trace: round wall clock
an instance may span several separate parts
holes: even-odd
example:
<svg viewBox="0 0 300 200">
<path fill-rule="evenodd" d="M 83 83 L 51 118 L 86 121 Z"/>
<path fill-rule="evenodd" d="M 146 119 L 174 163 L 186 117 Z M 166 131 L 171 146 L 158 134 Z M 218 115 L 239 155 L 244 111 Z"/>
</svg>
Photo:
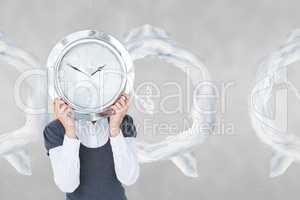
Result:
<svg viewBox="0 0 300 200">
<path fill-rule="evenodd" d="M 51 98 L 60 97 L 75 110 L 75 119 L 84 119 L 93 121 L 105 117 L 109 115 L 109 107 L 118 99 L 122 92 L 130 92 L 133 86 L 134 76 L 134 71 L 131 57 L 125 47 L 115 38 L 105 33 L 92 30 L 86 30 L 72 33 L 55 45 L 50 54 L 47 62 L 49 77 L 49 91 Z"/>
</svg>

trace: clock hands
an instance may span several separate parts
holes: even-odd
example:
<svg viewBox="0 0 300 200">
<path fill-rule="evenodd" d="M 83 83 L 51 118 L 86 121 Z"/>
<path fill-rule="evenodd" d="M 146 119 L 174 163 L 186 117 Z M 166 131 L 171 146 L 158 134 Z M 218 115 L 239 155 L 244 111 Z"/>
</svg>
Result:
<svg viewBox="0 0 300 200">
<path fill-rule="evenodd" d="M 95 71 L 90 75 L 92 76 L 103 69 L 106 65 L 105 65 L 98 67 L 96 71 Z"/>
<path fill-rule="evenodd" d="M 103 69 L 106 65 L 101 66 L 97 68 L 97 70 L 90 74 L 87 73 L 74 66 L 69 63 L 67 63 L 67 65 L 75 70 L 80 72 L 84 74 L 89 77 L 93 76 L 95 74 Z"/>
<path fill-rule="evenodd" d="M 90 77 L 89 74 L 86 73 L 74 66 L 68 63 L 66 64 L 75 70 L 80 72 L 84 74 L 85 74 L 85 75 Z"/>
</svg>

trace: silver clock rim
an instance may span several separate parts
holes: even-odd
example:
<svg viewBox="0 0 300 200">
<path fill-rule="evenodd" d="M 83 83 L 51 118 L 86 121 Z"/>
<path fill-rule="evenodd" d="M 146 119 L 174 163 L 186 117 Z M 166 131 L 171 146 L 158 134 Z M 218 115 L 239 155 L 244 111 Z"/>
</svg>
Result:
<svg viewBox="0 0 300 200">
<path fill-rule="evenodd" d="M 115 96 L 111 101 L 104 105 L 96 109 L 84 108 L 76 105 L 71 102 L 64 94 L 59 86 L 58 71 L 61 61 L 68 51 L 78 44 L 92 41 L 96 41 L 109 47 L 116 54 L 118 59 L 122 65 L 122 67 L 125 73 L 119 92 L 120 94 L 124 91 L 130 91 L 133 86 L 134 76 L 133 63 L 131 57 L 129 53 L 122 43 L 112 36 L 103 32 L 92 30 L 86 30 L 73 33 L 67 36 L 55 45 L 51 51 L 48 58 L 47 64 L 49 76 L 48 85 L 49 94 L 52 100 L 56 97 L 60 97 L 64 99 L 78 114 L 92 114 L 99 113 L 103 112 L 119 98 L 119 95 L 115 95 Z"/>
<path fill-rule="evenodd" d="M 96 112 L 95 113 L 104 111 L 105 109 L 118 99 L 119 95 L 115 95 L 109 102 L 97 108 L 87 108 L 74 104 L 64 93 L 61 87 L 59 76 L 59 72 L 61 67 L 61 62 L 67 53 L 71 50 L 78 45 L 83 44 L 85 44 L 91 42 L 96 42 L 106 46 L 112 51 L 116 54 L 118 53 L 111 45 L 101 42 L 98 40 L 87 38 L 84 39 L 75 41 L 64 48 L 62 52 L 57 60 L 57 63 L 54 70 L 55 72 L 54 78 L 55 82 L 55 88 L 59 96 L 60 96 L 73 108 L 77 111 L 77 112 L 85 114 L 90 113 Z M 126 67 L 123 60 L 122 60 L 119 55 L 117 58 L 121 64 L 123 69 L 125 73 L 119 90 L 116 94 L 120 94 L 124 90 L 127 78 L 126 75 Z"/>
</svg>

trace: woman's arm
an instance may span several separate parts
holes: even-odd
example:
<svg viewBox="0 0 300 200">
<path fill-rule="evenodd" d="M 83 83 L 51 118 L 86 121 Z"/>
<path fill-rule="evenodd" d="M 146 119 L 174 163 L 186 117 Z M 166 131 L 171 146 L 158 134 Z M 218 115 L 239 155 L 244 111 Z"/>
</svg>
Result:
<svg viewBox="0 0 300 200">
<path fill-rule="evenodd" d="M 49 154 L 54 176 L 54 180 L 56 184 L 60 190 L 66 193 L 71 193 L 76 190 L 80 183 L 80 168 L 79 153 L 80 143 L 78 139 L 70 138 L 65 135 L 64 138 L 63 145 L 54 148 L 49 150 Z"/>
<path fill-rule="evenodd" d="M 116 174 L 119 180 L 125 185 L 130 185 L 136 182 L 139 175 L 139 167 L 136 148 L 135 140 L 136 134 L 136 130 L 132 118 L 125 114 L 128 112 L 130 102 L 130 98 L 127 94 L 123 93 L 116 103 L 111 107 L 115 113 L 110 116 L 109 124 L 111 136 L 110 138 L 113 154 L 115 169 Z"/>
<path fill-rule="evenodd" d="M 80 143 L 78 139 L 76 139 L 75 128 L 74 113 L 71 107 L 58 98 L 54 100 L 54 115 L 57 120 L 47 126 L 44 131 L 45 146 L 49 154 L 54 176 L 55 183 L 63 192 L 70 193 L 74 191 L 79 185 L 80 179 L 79 175 L 80 173 L 80 168 L 79 153 Z"/>
<path fill-rule="evenodd" d="M 128 186 L 134 184 L 138 178 L 140 169 L 137 157 L 136 145 L 135 141 L 135 137 L 127 137 L 125 138 L 121 132 L 117 136 L 113 137 L 110 138 L 113 154 L 114 163 L 115 169 L 116 174 L 121 183 Z"/>
</svg>

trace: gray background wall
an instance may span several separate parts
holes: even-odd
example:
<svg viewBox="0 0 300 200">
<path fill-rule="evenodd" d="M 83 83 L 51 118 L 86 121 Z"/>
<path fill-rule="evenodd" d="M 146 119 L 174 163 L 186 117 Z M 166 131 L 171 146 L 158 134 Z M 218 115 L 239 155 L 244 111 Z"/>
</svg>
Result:
<svg viewBox="0 0 300 200">
<path fill-rule="evenodd" d="M 217 1 L 213 0 L 195 0 L 191 1 L 169 0 L 160 1 L 156 0 L 147 1 L 143 0 L 120 1 L 104 0 L 99 1 L 83 0 L 48 1 L 44 0 L 0 0 L 0 30 L 19 46 L 36 56 L 42 63 L 46 62 L 47 55 L 54 44 L 66 34 L 83 29 L 94 29 L 103 30 L 120 38 L 124 33 L 132 28 L 148 23 L 162 28 L 168 31 L 175 40 L 195 53 L 205 62 L 214 80 L 225 82 L 233 81 L 234 85 L 229 89 L 226 110 L 220 117 L 225 125 L 231 124 L 235 127 L 232 135 L 215 135 L 210 137 L 206 143 L 196 148 L 195 154 L 198 160 L 199 178 L 195 179 L 186 178 L 171 162 L 161 162 L 142 166 L 141 175 L 137 183 L 126 191 L 130 199 L 155 199 L 159 200 L 174 199 L 257 199 L 297 199 L 299 192 L 299 181 L 297 177 L 300 173 L 300 166 L 295 164 L 290 167 L 286 174 L 274 179 L 268 179 L 269 167 L 269 160 L 272 153 L 271 149 L 261 143 L 253 132 L 247 112 L 247 97 L 254 80 L 258 60 L 279 46 L 291 30 L 300 27 L 299 1 L 295 0 L 244 0 L 240 1 L 230 0 Z M 20 176 L 5 160 L 0 159 L 0 199 L 48 200 L 63 199 L 63 195 L 56 187 L 52 179 L 51 170 L 41 140 L 30 147 L 32 155 L 33 175 L 29 177 Z M 11 130 L 21 125 L 24 121 L 22 112 L 15 107 L 12 91 L 17 75 L 15 70 L 1 65 L 0 71 L 1 89 L 2 94 L 0 98 L 0 132 Z M 143 80 L 157 80 L 160 84 L 166 79 L 177 81 L 181 83 L 184 78 L 181 72 L 164 63 L 154 60 L 137 62 L 137 84 Z M 155 117 L 160 120 L 180 123 L 180 114 L 169 116 L 159 114 Z M 150 118 L 132 110 L 132 112 L 140 126 L 143 119 Z M 293 67 L 293 75 L 298 71 Z M 146 134 L 140 134 L 140 138 L 144 138 Z M 152 136 L 158 140 L 162 136 Z M 172 77 L 166 76 L 172 72 Z M 297 129 L 297 121 L 294 124 Z M 294 75 L 295 81 L 298 77 Z"/>
</svg>

